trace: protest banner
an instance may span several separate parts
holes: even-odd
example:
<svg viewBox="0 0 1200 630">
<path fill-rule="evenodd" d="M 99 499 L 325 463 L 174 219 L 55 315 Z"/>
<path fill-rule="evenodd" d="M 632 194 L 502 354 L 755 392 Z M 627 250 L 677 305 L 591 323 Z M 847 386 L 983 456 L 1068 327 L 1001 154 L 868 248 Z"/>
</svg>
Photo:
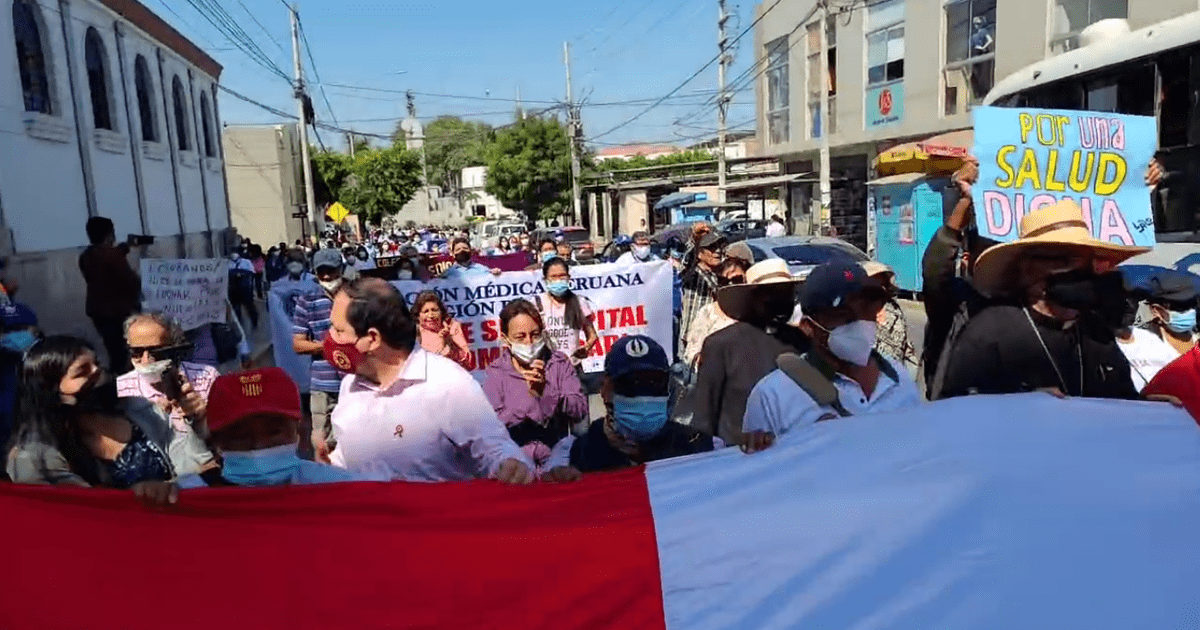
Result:
<svg viewBox="0 0 1200 630">
<path fill-rule="evenodd" d="M 160 311 L 178 320 L 184 330 L 191 330 L 210 323 L 224 323 L 226 319 L 226 304 L 228 289 L 228 261 L 219 259 L 141 259 L 140 264 L 142 284 L 143 309 L 147 311 Z"/>
<path fill-rule="evenodd" d="M 310 275 L 301 280 L 292 280 L 286 277 L 272 283 L 268 298 L 274 361 L 274 365 L 285 370 L 300 388 L 301 392 L 307 393 L 309 389 L 312 357 L 307 355 L 303 356 L 296 354 L 293 349 L 292 321 L 295 310 L 297 297 L 302 294 L 310 294 L 323 291 Z"/>
<path fill-rule="evenodd" d="M 531 263 L 532 257 L 523 251 L 499 256 L 476 256 L 474 260 L 486 266 L 504 271 L 524 271 Z M 433 254 L 419 254 L 419 264 L 431 278 L 438 276 L 454 263 L 453 257 L 445 253 L 437 253 Z M 399 255 L 380 256 L 375 259 L 376 265 L 380 268 L 386 268 L 396 266 L 403 257 Z"/>
<path fill-rule="evenodd" d="M 658 261 L 622 266 L 611 264 L 577 266 L 572 268 L 572 291 L 587 301 L 594 314 L 593 321 L 600 339 L 583 365 L 586 372 L 602 372 L 604 356 L 618 338 L 630 334 L 645 334 L 662 344 L 670 357 L 673 350 L 672 327 L 672 271 L 668 262 Z M 519 298 L 533 300 L 545 291 L 542 274 L 534 271 L 505 272 L 499 276 L 479 274 L 453 280 L 413 281 L 395 281 L 410 306 L 421 291 L 433 289 L 438 292 L 452 317 L 462 325 L 471 353 L 468 369 L 479 379 L 483 379 L 483 369 L 500 354 L 499 313 L 507 303 Z"/>
<path fill-rule="evenodd" d="M 1156 148 L 1156 120 L 1152 117 L 1095 112 L 989 107 L 974 108 L 975 154 L 979 161 L 979 179 L 972 192 L 978 229 L 982 236 L 1002 242 L 1017 239 L 1021 218 L 1028 212 L 1069 197 L 1084 210 L 1084 218 L 1095 238 L 1127 245 L 1152 246 L 1156 243 L 1150 192 L 1143 179 Z"/>
<path fill-rule="evenodd" d="M 143 509 L 128 490 L 0 484 L 0 510 L 5 520 L 7 571 L 0 573 L 0 628 L 25 630 L 98 629 L 144 630 L 284 629 L 694 630 L 811 628 L 1152 630 L 1195 627 L 1200 559 L 1200 432 L 1184 412 L 1164 403 L 1057 398 L 1032 394 L 954 398 L 908 409 L 794 427 L 769 450 L 749 456 L 734 448 L 592 475 L 572 484 L 508 486 L 489 481 L 454 483 L 360 483 L 183 490 L 175 506 Z M 219 579 L 210 595 L 183 609 L 180 597 L 135 597 L 130 586 L 152 579 L 182 591 L 210 573 Z M 337 541 L 316 563 L 308 551 L 316 540 Z"/>
</svg>

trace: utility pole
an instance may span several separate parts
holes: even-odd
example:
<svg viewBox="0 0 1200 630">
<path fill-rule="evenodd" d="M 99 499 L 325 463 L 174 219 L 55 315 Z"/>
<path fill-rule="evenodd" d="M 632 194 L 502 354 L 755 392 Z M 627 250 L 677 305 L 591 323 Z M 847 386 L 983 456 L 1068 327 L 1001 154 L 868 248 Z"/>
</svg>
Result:
<svg viewBox="0 0 1200 630">
<path fill-rule="evenodd" d="M 568 114 L 568 128 L 571 158 L 572 212 L 572 221 L 579 221 L 581 216 L 580 202 L 581 194 L 579 181 L 581 168 L 579 159 L 578 140 L 581 134 L 581 128 L 579 112 L 574 103 L 571 77 L 570 42 L 564 42 L 564 61 L 566 72 L 566 90 Z"/>
<path fill-rule="evenodd" d="M 829 100 L 828 49 L 828 19 L 829 15 L 828 0 L 819 0 L 821 8 L 820 21 L 821 40 L 820 45 L 821 52 L 820 69 L 820 110 L 819 193 L 821 206 L 819 224 L 827 235 L 829 232 L 831 221 L 830 131 L 831 127 Z"/>
<path fill-rule="evenodd" d="M 726 155 L 727 114 L 729 98 L 726 92 L 726 69 L 729 59 L 727 51 L 728 47 L 728 38 L 726 32 L 726 24 L 729 18 L 726 8 L 726 0 L 718 0 L 719 7 L 718 24 L 718 39 L 719 53 L 718 78 L 718 203 L 726 203 L 726 174 L 727 170 Z"/>
<path fill-rule="evenodd" d="M 301 58 L 299 32 L 299 21 L 296 7 L 294 3 L 288 7 L 291 21 L 291 30 L 293 50 L 293 59 L 295 74 L 294 95 L 297 101 L 299 120 L 298 126 L 300 138 L 303 174 L 305 181 L 307 213 L 302 223 L 302 236 L 307 239 L 308 225 L 315 225 L 316 218 L 315 195 L 307 129 L 308 121 L 307 115 L 305 86 Z"/>
<path fill-rule="evenodd" d="M 355 157 L 355 141 L 353 132 L 348 132 L 347 134 L 348 148 L 349 154 L 352 159 Z"/>
</svg>

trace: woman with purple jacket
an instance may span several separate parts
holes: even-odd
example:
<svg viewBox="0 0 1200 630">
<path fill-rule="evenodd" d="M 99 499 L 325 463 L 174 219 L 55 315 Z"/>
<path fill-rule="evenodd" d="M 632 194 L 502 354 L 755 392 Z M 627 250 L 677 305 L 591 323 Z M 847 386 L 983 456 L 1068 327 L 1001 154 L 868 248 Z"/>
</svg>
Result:
<svg viewBox="0 0 1200 630">
<path fill-rule="evenodd" d="M 547 346 L 541 315 L 532 303 L 519 299 L 506 305 L 500 315 L 501 338 L 503 346 L 499 357 L 487 367 L 483 389 L 500 419 L 507 427 L 512 438 L 540 468 L 547 460 L 554 445 L 567 435 L 572 425 L 587 417 L 588 404 L 574 366 L 568 356 Z"/>
</svg>

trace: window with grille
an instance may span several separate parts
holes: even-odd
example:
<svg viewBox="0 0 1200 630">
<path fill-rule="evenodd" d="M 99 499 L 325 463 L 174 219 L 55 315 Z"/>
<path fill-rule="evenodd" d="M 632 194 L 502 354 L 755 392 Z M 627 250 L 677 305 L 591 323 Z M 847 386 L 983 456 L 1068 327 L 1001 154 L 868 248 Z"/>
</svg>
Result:
<svg viewBox="0 0 1200 630">
<path fill-rule="evenodd" d="M 33 0 L 14 0 L 12 7 L 12 18 L 19 76 L 22 89 L 25 111 L 53 114 L 49 77 L 47 73 L 47 55 L 43 44 L 40 14 Z"/>
</svg>

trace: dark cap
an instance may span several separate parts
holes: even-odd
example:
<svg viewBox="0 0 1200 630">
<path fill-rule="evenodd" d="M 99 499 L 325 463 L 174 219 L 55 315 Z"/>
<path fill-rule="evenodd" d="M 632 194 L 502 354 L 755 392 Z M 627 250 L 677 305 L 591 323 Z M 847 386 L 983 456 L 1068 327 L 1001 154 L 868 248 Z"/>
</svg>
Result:
<svg viewBox="0 0 1200 630">
<path fill-rule="evenodd" d="M 669 362 L 665 351 L 662 346 L 649 337 L 642 335 L 628 335 L 617 340 L 607 354 L 605 361 L 605 374 L 612 378 L 617 378 L 633 372 L 642 371 L 658 371 L 665 372 L 669 370 Z"/>
<path fill-rule="evenodd" d="M 341 252 L 335 249 L 322 249 L 313 255 L 313 269 L 318 270 L 324 267 L 329 267 L 341 270 L 343 266 L 343 260 Z"/>
<path fill-rule="evenodd" d="M 707 233 L 699 240 L 698 245 L 701 248 L 709 248 L 719 243 L 723 243 L 727 241 L 726 237 L 715 231 L 711 231 Z"/>
<path fill-rule="evenodd" d="M 1165 302 L 1177 304 L 1192 304 L 1196 302 L 1198 297 L 1196 277 L 1192 274 L 1168 269 L 1164 269 L 1150 277 L 1147 284 L 1149 302 Z"/>
<path fill-rule="evenodd" d="M 852 262 L 839 262 L 822 263 L 811 271 L 801 288 L 800 302 L 803 313 L 810 314 L 841 306 L 846 298 L 862 290 L 867 277 L 866 271 L 860 264 Z"/>
</svg>

